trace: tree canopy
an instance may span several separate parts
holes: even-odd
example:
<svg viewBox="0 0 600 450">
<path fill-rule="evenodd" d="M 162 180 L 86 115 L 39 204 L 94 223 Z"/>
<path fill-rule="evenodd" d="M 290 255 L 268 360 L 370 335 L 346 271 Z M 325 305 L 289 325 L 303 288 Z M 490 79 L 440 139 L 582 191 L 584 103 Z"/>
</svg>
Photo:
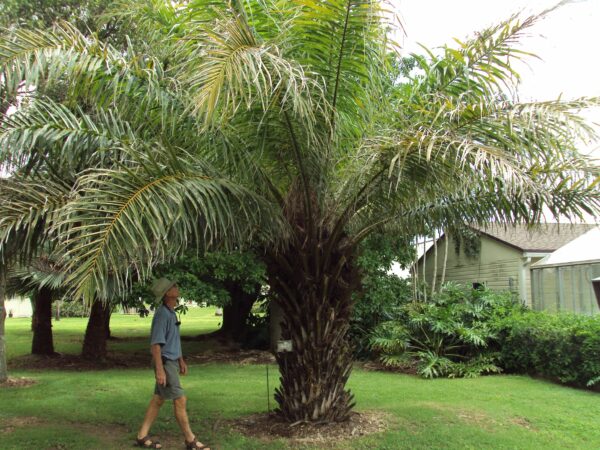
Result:
<svg viewBox="0 0 600 450">
<path fill-rule="evenodd" d="M 511 63 L 530 56 L 515 44 L 540 16 L 512 17 L 462 43 L 412 56 L 413 71 L 403 67 L 403 60 L 389 37 L 393 25 L 379 2 L 363 0 L 261 2 L 197 0 L 185 2 L 122 0 L 116 7 L 116 18 L 121 28 L 135 27 L 135 39 L 129 39 L 124 50 L 63 22 L 45 30 L 14 29 L 0 40 L 0 79 L 7 99 L 23 98 L 16 113 L 4 118 L 0 131 L 0 159 L 14 174 L 0 185 L 2 192 L 23 192 L 1 202 L 11 213 L 0 219 L 0 248 L 4 251 L 18 237 L 20 258 L 36 253 L 34 238 L 53 236 L 71 291 L 92 299 L 129 289 L 133 271 L 140 280 L 149 277 L 155 264 L 174 258 L 192 245 L 202 248 L 239 248 L 251 243 L 263 249 L 269 283 L 283 312 L 283 332 L 293 343 L 293 352 L 278 355 L 283 383 L 276 395 L 282 415 L 291 420 L 343 420 L 353 405 L 352 395 L 343 388 L 352 368 L 347 335 L 352 293 L 361 281 L 356 263 L 359 243 L 374 231 L 389 228 L 407 239 L 430 228 L 491 222 L 536 224 L 546 214 L 575 216 L 598 211 L 597 169 L 577 152 L 578 141 L 594 138 L 593 131 L 577 113 L 597 99 L 520 103 L 515 93 L 519 78 Z M 65 87 L 60 102 L 46 94 L 56 84 Z M 66 187 L 59 173 L 72 177 Z"/>
</svg>

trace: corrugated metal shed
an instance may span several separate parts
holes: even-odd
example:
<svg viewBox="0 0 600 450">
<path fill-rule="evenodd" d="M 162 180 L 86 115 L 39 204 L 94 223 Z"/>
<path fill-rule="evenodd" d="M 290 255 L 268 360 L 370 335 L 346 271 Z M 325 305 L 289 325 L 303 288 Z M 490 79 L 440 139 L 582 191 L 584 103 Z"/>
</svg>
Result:
<svg viewBox="0 0 600 450">
<path fill-rule="evenodd" d="M 554 252 L 531 266 L 532 270 L 532 293 L 533 307 L 538 310 L 555 311 L 567 311 L 585 314 L 596 314 L 600 313 L 593 289 L 592 280 L 600 276 L 600 229 L 597 225 L 589 231 L 558 249 Z"/>
</svg>

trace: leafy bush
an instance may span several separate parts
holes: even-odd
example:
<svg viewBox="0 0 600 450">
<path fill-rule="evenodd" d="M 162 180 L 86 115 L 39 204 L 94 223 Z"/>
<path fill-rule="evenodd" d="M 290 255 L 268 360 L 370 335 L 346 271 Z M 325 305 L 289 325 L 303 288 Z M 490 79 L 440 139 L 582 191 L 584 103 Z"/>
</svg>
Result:
<svg viewBox="0 0 600 450">
<path fill-rule="evenodd" d="M 381 361 L 386 365 L 397 366 L 416 363 L 417 373 L 426 378 L 445 377 L 472 377 L 485 373 L 501 372 L 501 368 L 497 364 L 498 355 L 494 347 L 496 335 L 493 323 L 521 308 L 509 293 L 496 293 L 486 290 L 475 290 L 455 284 L 448 283 L 429 302 L 415 301 L 401 307 L 402 312 L 396 320 L 385 322 L 378 326 L 371 335 L 370 342 L 373 349 L 379 353 Z"/>
<path fill-rule="evenodd" d="M 349 332 L 351 340 L 354 346 L 355 356 L 359 358 L 365 358 L 370 356 L 371 350 L 369 343 L 370 335 L 377 326 L 383 322 L 397 319 L 402 313 L 402 306 L 411 300 L 412 291 L 406 280 L 401 279 L 394 275 L 380 274 L 375 277 L 371 276 L 363 281 L 363 291 L 355 303 Z"/>
<path fill-rule="evenodd" d="M 541 312 L 528 311 L 503 318 L 497 325 L 500 348 L 500 357 L 503 367 L 509 372 L 537 375 L 556 380 L 562 383 L 582 387 L 589 387 L 600 382 L 600 316 L 593 317 L 570 314 L 552 314 Z"/>
<path fill-rule="evenodd" d="M 90 308 L 85 306 L 82 301 L 61 301 L 60 308 L 60 317 L 88 317 L 90 312 Z M 58 306 L 58 302 L 52 302 L 52 316 L 56 318 L 56 310 Z"/>
<path fill-rule="evenodd" d="M 413 293 L 408 281 L 389 273 L 393 263 L 397 262 L 405 266 L 414 260 L 414 250 L 412 245 L 407 243 L 393 235 L 378 233 L 368 238 L 361 244 L 361 252 L 358 262 L 361 273 L 361 289 L 354 294 L 354 306 L 350 326 L 349 334 L 354 350 L 355 358 L 367 358 L 371 356 L 371 349 L 369 343 L 369 336 L 381 322 L 397 319 L 401 306 L 412 300 Z"/>
</svg>

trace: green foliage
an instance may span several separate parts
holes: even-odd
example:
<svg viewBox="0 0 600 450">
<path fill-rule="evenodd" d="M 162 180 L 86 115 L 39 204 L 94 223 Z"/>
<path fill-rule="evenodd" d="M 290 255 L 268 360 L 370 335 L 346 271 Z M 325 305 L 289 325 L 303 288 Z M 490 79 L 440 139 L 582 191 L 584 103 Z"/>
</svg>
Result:
<svg viewBox="0 0 600 450">
<path fill-rule="evenodd" d="M 172 263 L 158 265 L 154 271 L 156 278 L 165 277 L 176 281 L 180 289 L 181 297 L 187 300 L 202 302 L 221 307 L 231 301 L 231 289 L 233 284 L 247 294 L 255 293 L 260 286 L 266 283 L 266 277 L 264 265 L 253 252 L 208 252 L 202 255 L 192 252 L 188 252 L 183 256 Z M 131 294 L 127 297 L 134 302 L 139 298 L 150 304 L 154 304 L 154 297 L 151 291 L 151 283 L 135 283 Z"/>
<path fill-rule="evenodd" d="M 378 233 L 369 237 L 361 244 L 358 262 L 362 276 L 360 290 L 353 295 L 354 304 L 352 317 L 350 325 L 350 336 L 356 357 L 363 358 L 370 356 L 369 336 L 375 327 L 384 321 L 392 320 L 397 317 L 400 307 L 412 298 L 412 291 L 407 280 L 401 279 L 396 275 L 388 273 L 392 267 L 392 263 L 397 262 L 403 268 L 414 260 L 414 247 L 403 239 L 392 233 Z"/>
<path fill-rule="evenodd" d="M 13 100 L 22 86 L 36 86 L 26 102 L 19 105 L 19 115 L 0 128 L 0 166 L 16 161 L 18 176 L 36 176 L 44 184 L 54 161 L 68 171 L 70 199 L 61 210 L 57 252 L 70 272 L 68 282 L 78 294 L 106 296 L 111 282 L 123 293 L 132 277 L 119 277 L 134 265 L 144 279 L 154 265 L 184 252 L 192 240 L 205 248 L 217 242 L 236 248 L 250 239 L 263 238 L 266 247 L 275 247 L 291 235 L 284 223 L 292 203 L 298 201 L 308 229 L 322 227 L 334 241 L 344 236 L 350 249 L 383 224 L 394 224 L 406 240 L 426 229 L 460 223 L 482 223 L 491 220 L 537 222 L 545 206 L 552 214 L 576 216 L 597 210 L 600 200 L 590 162 L 576 153 L 576 143 L 593 136 L 593 131 L 576 113 L 599 102 L 595 99 L 521 104 L 511 93 L 519 79 L 511 63 L 529 56 L 515 45 L 542 16 L 512 17 L 453 47 L 402 59 L 390 46 L 391 26 L 380 2 L 206 1 L 181 2 L 121 0 L 113 17 L 132 35 L 125 46 L 110 43 L 99 34 L 81 32 L 77 25 L 63 23 L 40 30 L 11 29 L 0 39 L 0 91 Z M 57 104 L 42 96 L 44 88 L 69 81 Z M 97 2 L 63 1 L 76 15 Z M 10 2 L 5 8 L 29 7 L 34 12 L 42 1 Z M 84 170 L 68 161 L 89 153 L 91 164 Z M 45 141 L 62 150 L 54 153 L 46 146 L 21 144 Z M 49 2 L 45 13 L 70 17 L 52 10 L 60 1 Z"/>
<path fill-rule="evenodd" d="M 498 331 L 501 363 L 507 371 L 541 376 L 567 384 L 582 387 L 590 387 L 600 382 L 600 316 L 589 316 L 569 314 L 551 314 L 543 312 L 528 311 L 506 317 L 498 322 Z"/>
<path fill-rule="evenodd" d="M 455 251 L 456 255 L 460 255 L 462 249 L 466 257 L 473 258 L 479 256 L 481 245 L 481 239 L 478 232 L 468 227 L 458 227 L 453 229 L 451 233 L 455 243 Z"/>
<path fill-rule="evenodd" d="M 449 377 L 471 377 L 486 373 L 496 373 L 501 371 L 494 348 L 496 334 L 493 326 L 494 322 L 520 308 L 513 297 L 508 293 L 500 294 L 485 290 L 474 290 L 458 285 L 449 283 L 428 302 L 414 301 L 403 306 L 401 315 L 395 320 L 383 323 L 375 329 L 370 338 L 371 347 L 380 354 L 381 361 L 386 365 L 395 366 L 416 363 L 417 373 L 426 378 Z"/>
<path fill-rule="evenodd" d="M 110 2 L 106 0 L 3 0 L 0 4 L 0 26 L 8 28 L 20 27 L 44 29 L 50 27 L 58 21 L 67 21 L 73 24 L 84 33 L 99 32 L 105 39 L 115 32 L 114 24 L 108 23 L 100 18 Z"/>
<path fill-rule="evenodd" d="M 80 317 L 80 318 L 89 316 L 90 311 L 89 307 L 86 307 L 82 301 L 71 301 L 67 302 L 63 301 L 60 302 L 60 307 L 58 301 L 54 301 L 52 304 L 52 317 L 56 317 L 57 308 L 60 308 L 60 317 L 65 318 Z"/>
</svg>

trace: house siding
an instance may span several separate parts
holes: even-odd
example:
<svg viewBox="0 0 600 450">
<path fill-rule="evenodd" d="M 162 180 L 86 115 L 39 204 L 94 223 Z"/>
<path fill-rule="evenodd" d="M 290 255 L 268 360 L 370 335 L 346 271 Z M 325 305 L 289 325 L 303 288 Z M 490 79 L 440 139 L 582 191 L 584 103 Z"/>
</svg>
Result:
<svg viewBox="0 0 600 450">
<path fill-rule="evenodd" d="M 18 297 L 6 301 L 5 306 L 7 314 L 12 314 L 14 318 L 25 317 L 32 317 L 32 307 L 29 298 L 24 298 Z"/>
<path fill-rule="evenodd" d="M 462 250 L 457 254 L 455 250 L 455 241 L 451 236 L 449 239 L 445 281 L 452 281 L 466 284 L 481 283 L 493 290 L 502 291 L 510 290 L 520 296 L 520 284 L 524 283 L 524 290 L 526 297 L 522 299 L 526 305 L 531 305 L 531 274 L 528 266 L 523 274 L 522 268 L 525 261 L 522 251 L 501 243 L 482 234 L 480 252 L 474 257 L 467 257 Z M 431 286 L 434 274 L 435 258 L 435 251 L 432 247 L 427 253 L 425 259 L 421 258 L 418 264 L 418 276 L 423 281 L 423 274 L 427 283 Z M 436 285 L 439 286 L 443 269 L 444 251 L 446 235 L 437 242 L 437 267 Z M 423 272 L 423 261 L 425 261 L 425 272 Z M 535 257 L 532 263 L 540 259 Z"/>
</svg>

